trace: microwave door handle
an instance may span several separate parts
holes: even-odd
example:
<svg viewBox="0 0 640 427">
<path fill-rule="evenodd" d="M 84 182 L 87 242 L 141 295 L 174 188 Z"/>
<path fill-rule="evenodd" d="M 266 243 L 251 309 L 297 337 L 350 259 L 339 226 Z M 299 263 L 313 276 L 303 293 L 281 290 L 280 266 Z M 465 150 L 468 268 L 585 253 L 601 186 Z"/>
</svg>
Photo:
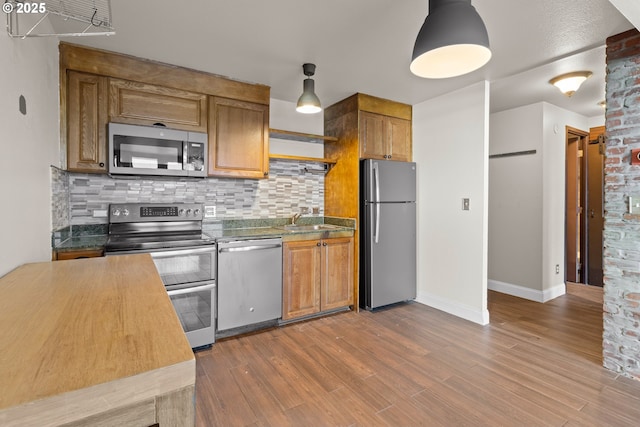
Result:
<svg viewBox="0 0 640 427">
<path fill-rule="evenodd" d="M 183 167 L 182 166 L 183 170 L 187 164 L 188 160 L 188 153 L 189 145 L 188 141 L 183 141 L 183 159 L 182 163 Z"/>
</svg>

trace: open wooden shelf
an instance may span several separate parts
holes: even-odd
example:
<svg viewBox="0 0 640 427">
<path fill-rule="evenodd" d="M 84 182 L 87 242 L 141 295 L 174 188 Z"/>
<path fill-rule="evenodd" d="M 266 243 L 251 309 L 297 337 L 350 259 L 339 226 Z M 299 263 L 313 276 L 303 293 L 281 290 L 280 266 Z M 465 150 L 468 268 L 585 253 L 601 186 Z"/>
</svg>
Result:
<svg viewBox="0 0 640 427">
<path fill-rule="evenodd" d="M 270 137 L 279 139 L 288 140 L 292 140 L 304 142 L 323 143 L 329 141 L 339 141 L 336 137 L 327 136 L 311 134 L 275 129 L 270 129 Z"/>
<path fill-rule="evenodd" d="M 301 156 L 297 156 L 281 154 L 269 154 L 269 158 L 272 159 L 288 160 L 297 161 L 308 161 L 313 162 L 324 163 L 331 166 L 335 165 L 338 162 L 335 160 L 324 158 L 309 157 Z"/>
</svg>

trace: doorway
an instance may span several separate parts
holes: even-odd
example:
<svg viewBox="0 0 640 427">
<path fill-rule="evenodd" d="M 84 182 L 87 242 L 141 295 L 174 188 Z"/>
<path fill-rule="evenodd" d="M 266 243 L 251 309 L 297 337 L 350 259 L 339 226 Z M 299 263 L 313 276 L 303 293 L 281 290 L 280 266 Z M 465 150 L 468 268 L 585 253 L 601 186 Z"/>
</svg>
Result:
<svg viewBox="0 0 640 427">
<path fill-rule="evenodd" d="M 596 286 L 603 286 L 602 260 L 603 240 L 603 221 L 604 213 L 603 209 L 604 173 L 604 127 L 592 128 L 589 133 L 578 129 L 567 127 L 566 132 L 566 198 L 565 281 Z"/>
</svg>

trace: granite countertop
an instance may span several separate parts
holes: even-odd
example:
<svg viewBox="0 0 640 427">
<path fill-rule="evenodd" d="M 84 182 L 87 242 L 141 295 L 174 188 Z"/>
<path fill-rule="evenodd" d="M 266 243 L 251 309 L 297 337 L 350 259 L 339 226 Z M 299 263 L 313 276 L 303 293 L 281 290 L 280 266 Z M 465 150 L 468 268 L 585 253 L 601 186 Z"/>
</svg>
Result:
<svg viewBox="0 0 640 427">
<path fill-rule="evenodd" d="M 352 237 L 356 226 L 356 220 L 349 218 L 327 217 L 302 217 L 296 223 L 303 227 L 293 230 L 283 228 L 290 223 L 290 218 L 258 219 L 232 219 L 209 221 L 203 222 L 203 232 L 215 239 L 240 239 L 282 237 L 284 241 L 307 240 L 326 238 Z M 52 233 L 52 249 L 59 252 L 65 252 L 83 250 L 103 250 L 106 243 L 108 227 L 105 223 L 100 225 L 72 226 Z M 332 228 L 316 230 L 306 226 L 319 225 L 328 224 Z"/>
</svg>

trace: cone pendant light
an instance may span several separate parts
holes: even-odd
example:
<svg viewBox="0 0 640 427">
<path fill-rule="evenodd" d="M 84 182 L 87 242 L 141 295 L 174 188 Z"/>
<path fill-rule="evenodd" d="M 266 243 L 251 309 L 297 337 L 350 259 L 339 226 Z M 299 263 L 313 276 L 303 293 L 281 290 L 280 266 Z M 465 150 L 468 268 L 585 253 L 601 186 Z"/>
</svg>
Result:
<svg viewBox="0 0 640 427">
<path fill-rule="evenodd" d="M 412 73 L 420 77 L 438 79 L 458 76 L 474 71 L 487 63 L 491 57 L 491 53 L 487 31 L 482 19 L 471 4 L 471 0 L 429 0 L 429 12 L 415 42 L 410 69 Z"/>
<path fill-rule="evenodd" d="M 306 63 L 303 66 L 303 72 L 307 77 L 303 82 L 303 92 L 297 103 L 296 111 L 307 114 L 311 114 L 319 112 L 322 110 L 320 101 L 314 91 L 314 80 L 310 78 L 315 74 L 315 70 L 316 66 L 314 64 Z"/>
</svg>

